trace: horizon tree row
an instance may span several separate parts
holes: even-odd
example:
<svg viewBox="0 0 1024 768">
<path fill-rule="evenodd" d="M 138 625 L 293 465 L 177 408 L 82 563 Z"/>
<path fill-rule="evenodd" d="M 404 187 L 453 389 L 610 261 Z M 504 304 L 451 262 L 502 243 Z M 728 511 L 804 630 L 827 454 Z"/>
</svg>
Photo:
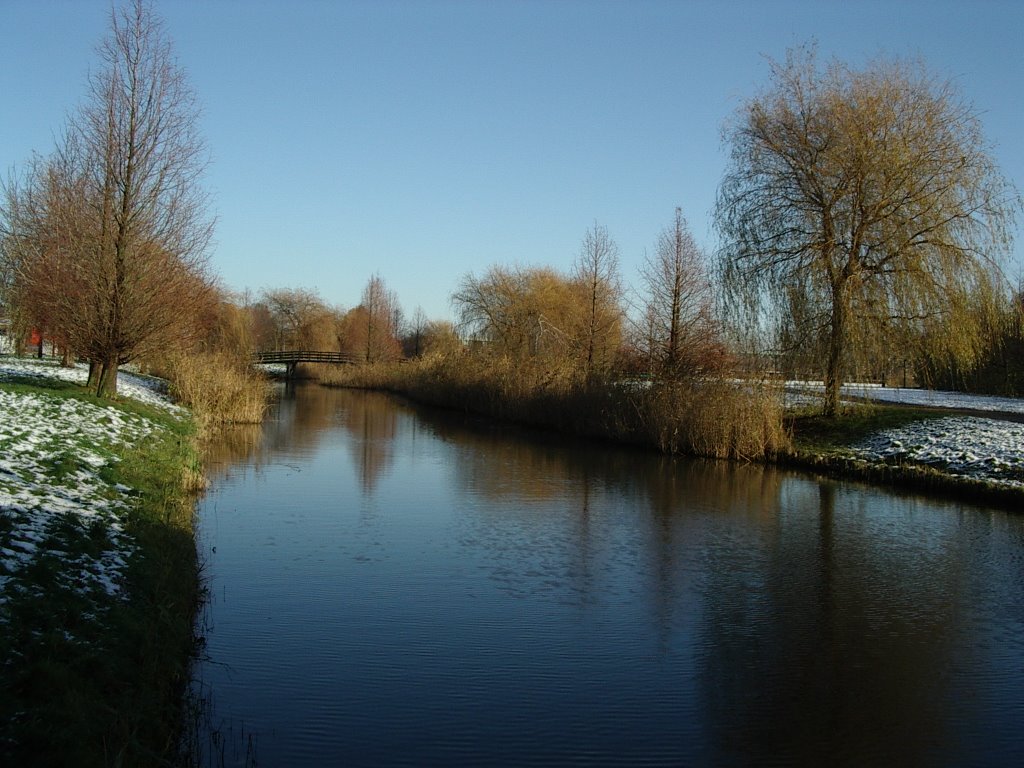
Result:
<svg viewBox="0 0 1024 768">
<path fill-rule="evenodd" d="M 358 305 L 344 313 L 303 289 L 266 289 L 258 302 L 244 301 L 232 341 L 237 347 L 313 343 L 348 352 L 369 363 L 419 355 L 440 343 L 456 350 L 456 330 L 475 349 L 522 362 L 567 366 L 582 383 L 624 370 L 671 378 L 713 374 L 741 360 L 764 373 L 820 375 L 825 384 L 824 413 L 837 413 L 841 386 L 851 376 L 885 377 L 901 365 L 936 379 L 943 371 L 964 373 L 988 360 L 1015 309 L 1003 272 L 1022 199 L 998 170 L 976 111 L 950 82 L 931 75 L 922 63 L 882 58 L 856 69 L 835 59 L 820 65 L 813 45 L 790 50 L 784 62 L 771 62 L 770 83 L 740 107 L 724 129 L 730 158 L 717 195 L 714 223 L 721 240 L 712 259 L 697 245 L 679 208 L 639 270 L 639 291 L 626 288 L 619 271 L 619 246 L 598 222 L 586 231 L 571 270 L 497 265 L 463 276 L 451 297 L 459 326 L 428 321 L 419 308 L 407 321 L 396 296 L 377 273 L 369 278 Z M 84 104 L 73 113 L 52 156 L 32 158 L 22 176 L 4 185 L 0 237 L 3 301 L 90 364 L 90 381 L 101 395 L 116 392 L 117 367 L 209 334 L 210 306 L 225 303 L 209 270 L 208 249 L 213 225 L 199 181 L 207 158 L 197 134 L 197 106 L 159 20 L 142 0 L 134 0 L 113 15 Z"/>
</svg>

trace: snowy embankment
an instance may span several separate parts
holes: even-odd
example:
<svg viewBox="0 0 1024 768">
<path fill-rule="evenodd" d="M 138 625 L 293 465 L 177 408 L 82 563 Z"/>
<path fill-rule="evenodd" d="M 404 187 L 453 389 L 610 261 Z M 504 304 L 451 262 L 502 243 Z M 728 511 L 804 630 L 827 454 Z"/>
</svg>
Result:
<svg viewBox="0 0 1024 768">
<path fill-rule="evenodd" d="M 1024 423 L 994 417 L 1001 414 L 1013 419 L 1019 414 L 1024 417 L 1024 400 L 954 392 L 888 387 L 866 384 L 852 384 L 842 387 L 842 397 L 895 404 L 984 413 L 993 417 L 960 415 L 917 421 L 896 429 L 885 430 L 850 448 L 856 456 L 870 461 L 907 462 L 929 466 L 950 475 L 1024 488 Z M 821 382 L 786 382 L 786 404 L 791 407 L 820 402 Z"/>
<path fill-rule="evenodd" d="M 80 364 L 70 368 L 63 368 L 54 360 L 5 357 L 0 357 L 0 381 L 9 381 L 15 379 L 56 379 L 86 385 L 88 377 L 88 368 Z M 186 410 L 172 404 L 166 394 L 166 383 L 162 380 L 135 374 L 122 370 L 118 373 L 118 394 L 145 403 L 183 414 Z"/>
<path fill-rule="evenodd" d="M 21 393 L 0 391 L 0 608 L 19 590 L 24 590 L 18 574 L 40 557 L 59 557 L 62 561 L 60 580 L 85 595 L 97 588 L 109 595 L 118 594 L 132 545 L 123 532 L 124 517 L 130 507 L 131 489 L 110 482 L 108 468 L 118 461 L 117 450 L 138 444 L 163 426 L 111 406 L 95 404 L 46 392 Z M 52 362 L 0 357 L 0 381 L 62 379 L 84 384 L 88 373 L 84 368 L 64 369 Z M 124 372 L 118 379 L 118 393 L 156 406 L 179 412 L 159 390 L 158 382 Z M 86 532 L 98 544 L 90 554 L 70 555 L 62 550 L 61 542 L 67 538 L 67 527 Z"/>
<path fill-rule="evenodd" d="M 870 460 L 892 462 L 911 462 L 932 467 L 954 476 L 1024 487 L 1024 424 L 993 419 L 974 417 L 951 416 L 939 419 L 923 420 L 876 434 L 851 448 L 857 456 Z"/>
</svg>

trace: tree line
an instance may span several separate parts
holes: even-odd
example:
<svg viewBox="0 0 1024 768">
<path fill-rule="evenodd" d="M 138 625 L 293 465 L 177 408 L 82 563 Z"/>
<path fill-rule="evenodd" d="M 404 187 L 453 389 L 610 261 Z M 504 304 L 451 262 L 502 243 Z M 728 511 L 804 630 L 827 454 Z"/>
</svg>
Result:
<svg viewBox="0 0 1024 768">
<path fill-rule="evenodd" d="M 720 243 L 711 255 L 698 247 L 679 208 L 644 261 L 635 291 L 627 288 L 619 271 L 620 251 L 608 229 L 596 222 L 585 233 L 572 268 L 566 275 L 546 267 L 495 265 L 462 277 L 451 296 L 458 323 L 429 321 L 418 308 L 409 318 L 379 273 L 370 277 L 355 309 L 331 308 L 313 290 L 268 288 L 259 296 L 230 296 L 218 289 L 207 260 L 213 223 L 200 181 L 207 155 L 197 132 L 197 105 L 160 21 L 143 0 L 116 9 L 83 105 L 73 112 L 52 155 L 34 158 L 4 186 L 0 239 L 4 309 L 90 361 L 90 381 L 101 395 L 115 392 L 117 367 L 192 345 L 229 348 L 241 355 L 259 349 L 306 347 L 345 351 L 369 363 L 419 356 L 438 348 L 468 349 L 529 365 L 565 369 L 580 383 L 631 373 L 670 379 L 749 373 L 821 377 L 825 385 L 824 412 L 837 413 L 841 385 L 852 376 L 902 374 L 968 380 L 970 371 L 1001 355 L 1011 342 L 1021 305 L 1004 276 L 1021 197 L 996 165 L 977 113 L 952 82 L 935 77 L 921 62 L 883 57 L 856 69 L 835 59 L 822 64 L 813 45 L 797 48 L 771 67 L 769 82 L 727 121 L 723 136 L 730 156 L 718 190 L 714 220 Z"/>
</svg>

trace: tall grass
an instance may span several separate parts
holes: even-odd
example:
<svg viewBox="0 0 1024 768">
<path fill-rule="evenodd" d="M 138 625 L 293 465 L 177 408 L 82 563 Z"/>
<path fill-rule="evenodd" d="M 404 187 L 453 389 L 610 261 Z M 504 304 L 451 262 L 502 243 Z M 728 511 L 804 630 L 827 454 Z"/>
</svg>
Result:
<svg viewBox="0 0 1024 768">
<path fill-rule="evenodd" d="M 756 459 L 775 454 L 788 447 L 790 441 L 784 425 L 781 392 L 774 386 L 760 382 L 709 379 L 659 383 L 651 386 L 639 400 L 641 417 L 650 440 L 666 453 L 682 453 L 718 458 Z"/>
<path fill-rule="evenodd" d="M 247 424 L 261 422 L 269 402 L 270 388 L 266 378 L 249 364 L 247 360 L 226 352 L 206 351 L 188 355 L 177 355 L 169 361 L 167 375 L 171 383 L 171 393 L 177 400 L 191 409 L 201 433 L 222 424 Z"/>
<path fill-rule="evenodd" d="M 620 379 L 583 380 L 570 369 L 494 356 L 465 353 L 430 356 L 406 365 L 351 366 L 339 368 L 320 380 L 323 384 L 392 390 L 428 404 L 474 412 L 516 422 L 557 429 L 575 434 L 655 447 L 666 453 L 722 458 L 759 459 L 788 449 L 789 439 L 784 426 L 780 391 L 765 383 L 733 380 L 724 377 L 654 382 L 624 381 Z"/>
</svg>

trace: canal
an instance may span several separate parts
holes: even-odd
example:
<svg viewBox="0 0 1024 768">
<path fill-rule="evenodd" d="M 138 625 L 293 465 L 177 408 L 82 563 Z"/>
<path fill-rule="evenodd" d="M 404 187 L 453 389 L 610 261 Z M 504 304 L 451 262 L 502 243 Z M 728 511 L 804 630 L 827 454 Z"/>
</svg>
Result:
<svg viewBox="0 0 1024 768">
<path fill-rule="evenodd" d="M 301 385 L 285 393 L 261 428 L 234 432 L 210 454 L 212 486 L 200 505 L 199 544 L 210 594 L 202 622 L 206 645 L 195 685 L 209 705 L 202 742 L 208 765 L 245 765 L 247 752 L 260 766 L 813 765 L 1024 765 L 1024 516 L 750 465 L 674 460 L 613 446 L 584 442 L 418 407 L 382 394 Z"/>
</svg>

